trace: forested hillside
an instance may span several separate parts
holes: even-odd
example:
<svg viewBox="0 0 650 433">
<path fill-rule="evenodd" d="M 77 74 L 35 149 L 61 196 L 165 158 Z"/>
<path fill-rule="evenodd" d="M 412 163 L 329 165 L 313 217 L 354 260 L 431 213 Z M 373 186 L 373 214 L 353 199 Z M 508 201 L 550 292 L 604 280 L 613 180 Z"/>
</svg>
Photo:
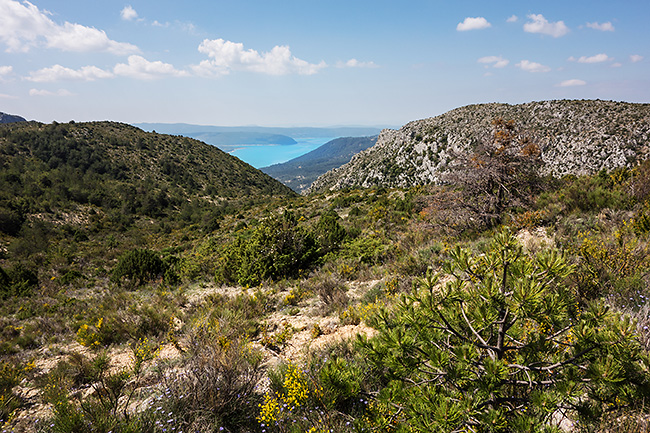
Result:
<svg viewBox="0 0 650 433">
<path fill-rule="evenodd" d="M 188 138 L 148 133 L 127 125 L 107 122 L 58 124 L 46 125 L 31 122 L 8 124 L 0 129 L 0 162 L 3 186 L 0 198 L 0 230 L 13 235 L 19 231 L 23 222 L 34 215 L 44 215 L 44 219 L 57 219 L 56 215 L 77 210 L 79 206 L 90 206 L 108 218 L 124 222 L 138 215 L 175 218 L 192 208 L 228 206 L 229 200 L 291 194 L 290 190 L 261 172 L 213 147 Z"/>
</svg>

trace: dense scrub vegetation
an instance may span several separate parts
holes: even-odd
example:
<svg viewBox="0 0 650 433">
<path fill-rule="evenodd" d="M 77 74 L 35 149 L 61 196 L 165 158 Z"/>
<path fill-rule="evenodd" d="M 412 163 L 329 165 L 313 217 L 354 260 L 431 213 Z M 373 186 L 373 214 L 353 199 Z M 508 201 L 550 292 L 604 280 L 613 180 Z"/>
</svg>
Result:
<svg viewBox="0 0 650 433">
<path fill-rule="evenodd" d="M 193 181 L 164 161 L 154 170 L 139 169 L 116 151 L 137 142 L 119 124 L 68 125 L 60 149 L 41 137 L 57 136 L 60 125 L 29 125 L 27 131 L 53 130 L 18 140 L 19 129 L 0 129 L 2 195 L 0 219 L 0 424 L 7 431 L 75 432 L 388 432 L 432 432 L 643 431 L 649 419 L 644 403 L 649 394 L 650 304 L 650 163 L 582 177 L 535 178 L 531 187 L 490 209 L 485 219 L 458 200 L 490 203 L 509 179 L 478 171 L 484 178 L 498 181 L 477 192 L 461 182 L 453 186 L 404 189 L 355 189 L 301 197 L 293 195 L 247 199 L 243 191 L 230 197 L 207 193 L 210 186 L 192 173 Z M 122 145 L 89 147 L 70 138 L 94 128 L 104 131 L 103 144 L 124 133 Z M 144 136 L 147 148 L 183 138 Z M 504 164 L 518 169 L 504 174 L 519 179 L 527 159 Z M 356 339 L 333 338 L 349 329 L 365 333 Z M 193 170 L 208 172 L 198 162 Z M 59 163 L 57 152 L 67 152 Z"/>
</svg>

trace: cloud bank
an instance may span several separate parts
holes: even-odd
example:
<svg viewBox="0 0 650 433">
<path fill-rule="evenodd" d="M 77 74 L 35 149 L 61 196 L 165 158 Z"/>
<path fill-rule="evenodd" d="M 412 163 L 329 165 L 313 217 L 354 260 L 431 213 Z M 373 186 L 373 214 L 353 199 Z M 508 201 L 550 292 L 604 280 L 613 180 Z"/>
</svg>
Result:
<svg viewBox="0 0 650 433">
<path fill-rule="evenodd" d="M 477 60 L 479 64 L 480 63 L 490 65 L 490 64 L 495 68 L 502 68 L 508 65 L 509 64 L 509 60 L 505 59 L 501 56 L 485 56 L 487 57 L 482 57 Z"/>
<path fill-rule="evenodd" d="M 193 66 L 194 73 L 201 76 L 215 76 L 226 75 L 233 71 L 245 71 L 273 75 L 286 75 L 290 74 L 313 75 L 326 66 L 324 62 L 313 64 L 293 56 L 288 46 L 275 46 L 268 52 L 261 53 L 252 49 L 244 49 L 243 44 L 220 39 L 211 40 L 206 39 L 198 46 L 198 51 L 207 55 L 211 59 L 202 61 L 199 65 Z"/>
<path fill-rule="evenodd" d="M 587 64 L 600 63 L 609 61 L 613 61 L 614 59 L 609 57 L 606 53 L 601 53 L 596 55 L 586 57 L 588 56 L 582 56 L 577 59 L 573 56 L 568 59 L 570 61 L 576 61 L 579 63 Z"/>
<path fill-rule="evenodd" d="M 70 69 L 57 64 L 49 68 L 45 68 L 31 73 L 27 80 L 35 82 L 53 82 L 63 80 L 86 81 L 94 81 L 98 79 L 112 78 L 114 76 L 111 72 L 103 70 L 95 66 L 85 66 L 77 70 Z"/>
<path fill-rule="evenodd" d="M 80 81 L 92 81 L 113 78 L 120 76 L 143 80 L 150 80 L 165 77 L 180 77 L 189 76 L 188 72 L 176 69 L 173 65 L 159 61 L 150 61 L 138 55 L 132 55 L 128 57 L 127 63 L 119 63 L 115 65 L 112 71 L 99 68 L 95 66 L 85 66 L 79 69 L 75 69 L 67 68 L 57 64 L 49 68 L 45 68 L 31 73 L 26 79 L 33 82 L 54 82 L 63 80 Z"/>
<path fill-rule="evenodd" d="M 40 11 L 38 7 L 27 1 L 22 3 L 14 0 L 0 0 L 0 42 L 7 46 L 6 52 L 26 52 L 37 46 L 43 46 L 64 51 L 85 52 L 107 52 L 118 55 L 124 55 L 139 52 L 138 48 L 134 45 L 111 40 L 104 31 L 95 28 L 67 22 L 63 24 L 58 24 L 51 20 L 45 12 Z"/>
<path fill-rule="evenodd" d="M 540 64 L 541 63 L 532 62 L 528 60 L 522 60 L 521 62 L 516 64 L 516 66 L 525 71 L 533 73 L 546 72 L 550 71 L 551 69 L 550 67 Z"/>
<path fill-rule="evenodd" d="M 130 5 L 127 5 L 121 10 L 120 15 L 122 19 L 123 20 L 130 21 L 134 20 L 138 18 L 138 15 L 134 8 Z"/>
<path fill-rule="evenodd" d="M 553 22 L 555 23 L 549 22 L 542 14 L 531 14 L 527 16 L 531 21 L 524 24 L 524 31 L 530 33 L 536 33 L 549 35 L 556 38 L 566 35 L 569 31 L 569 28 L 565 25 L 563 21 Z"/>
<path fill-rule="evenodd" d="M 344 62 L 340 61 L 336 63 L 336 67 L 341 68 L 378 68 L 379 66 L 372 61 L 368 62 L 361 62 L 354 58 Z"/>
<path fill-rule="evenodd" d="M 611 22 L 607 22 L 603 23 L 594 22 L 592 23 L 588 23 L 585 25 L 589 28 L 601 31 L 607 31 L 611 32 L 615 31 L 615 29 Z"/>
<path fill-rule="evenodd" d="M 576 79 L 570 79 L 568 80 L 563 81 L 557 86 L 562 87 L 566 87 L 583 86 L 587 84 L 584 80 Z"/>
<path fill-rule="evenodd" d="M 46 90 L 32 89 L 29 90 L 29 95 L 32 96 L 47 96 L 45 97 L 54 96 L 71 96 L 74 94 L 65 89 L 59 89 L 58 91 L 54 92 Z"/>
<path fill-rule="evenodd" d="M 457 25 L 457 31 L 461 31 L 478 30 L 488 28 L 492 25 L 483 17 L 468 17 L 462 22 Z"/>
</svg>

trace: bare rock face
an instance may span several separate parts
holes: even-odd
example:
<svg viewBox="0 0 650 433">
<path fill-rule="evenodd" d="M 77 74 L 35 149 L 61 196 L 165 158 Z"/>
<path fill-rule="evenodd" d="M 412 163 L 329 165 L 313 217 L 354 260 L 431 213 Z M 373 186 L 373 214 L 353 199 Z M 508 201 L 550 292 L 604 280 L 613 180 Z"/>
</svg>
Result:
<svg viewBox="0 0 650 433">
<path fill-rule="evenodd" d="M 436 117 L 410 122 L 398 130 L 383 130 L 374 146 L 354 156 L 350 162 L 321 176 L 313 183 L 308 192 L 320 192 L 351 187 L 408 187 L 440 182 L 443 176 L 450 171 L 458 154 L 470 151 L 477 143 L 492 139 L 493 129 L 491 122 L 497 118 L 515 121 L 520 133 L 530 138 L 541 150 L 544 163 L 542 172 L 556 176 L 591 174 L 600 170 L 632 165 L 650 156 L 650 105 L 596 100 L 562 100 L 535 102 L 517 105 L 491 103 L 461 107 Z"/>
</svg>

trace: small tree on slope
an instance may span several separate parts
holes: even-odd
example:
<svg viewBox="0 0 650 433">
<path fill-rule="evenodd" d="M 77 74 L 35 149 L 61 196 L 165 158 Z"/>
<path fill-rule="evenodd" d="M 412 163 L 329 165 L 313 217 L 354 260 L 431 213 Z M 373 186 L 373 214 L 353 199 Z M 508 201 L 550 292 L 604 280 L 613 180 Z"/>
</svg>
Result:
<svg viewBox="0 0 650 433">
<path fill-rule="evenodd" d="M 380 312 L 371 323 L 380 333 L 370 340 L 360 340 L 376 378 L 380 377 L 386 386 L 377 393 L 377 402 L 390 411 L 383 419 L 394 426 L 398 419 L 397 431 L 438 432 L 533 432 L 558 430 L 559 421 L 565 417 L 587 424 L 606 411 L 633 407 L 649 394 L 648 359 L 638 344 L 632 321 L 613 312 L 602 303 L 580 308 L 563 282 L 573 269 L 557 251 L 546 251 L 533 258 L 524 254 L 512 235 L 505 231 L 495 236 L 490 251 L 476 258 L 460 248 L 453 250 L 452 259 L 444 268 L 444 276 L 427 276 L 413 295 L 404 296 L 396 308 Z"/>
<path fill-rule="evenodd" d="M 461 200 L 457 205 L 469 212 L 474 223 L 489 228 L 496 226 L 501 222 L 504 212 L 514 208 L 527 206 L 534 196 L 542 187 L 544 183 L 538 172 L 542 162 L 540 148 L 525 135 L 518 131 L 514 121 L 498 118 L 492 121 L 494 132 L 492 140 L 478 143 L 472 153 L 461 156 L 455 170 L 450 173 L 446 180 L 459 188 Z"/>
</svg>

